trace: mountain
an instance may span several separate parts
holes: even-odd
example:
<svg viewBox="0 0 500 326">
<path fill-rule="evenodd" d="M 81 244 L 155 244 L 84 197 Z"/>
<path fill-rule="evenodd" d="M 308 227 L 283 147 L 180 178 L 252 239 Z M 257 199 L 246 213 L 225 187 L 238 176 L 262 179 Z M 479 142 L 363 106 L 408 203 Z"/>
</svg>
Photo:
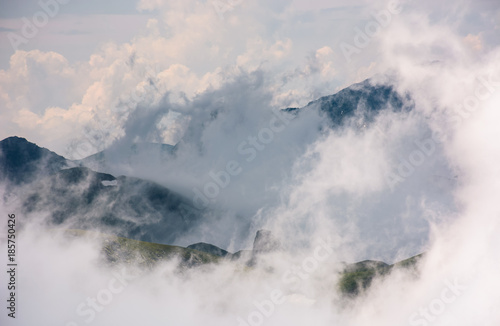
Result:
<svg viewBox="0 0 500 326">
<path fill-rule="evenodd" d="M 258 230 L 255 237 L 253 245 L 253 252 L 257 254 L 262 253 L 267 253 L 279 250 L 280 244 L 278 240 L 274 236 L 271 231 L 267 230 Z"/>
<path fill-rule="evenodd" d="M 133 264 L 150 269 L 159 263 L 175 258 L 179 259 L 179 267 L 194 267 L 221 262 L 223 258 L 244 263 L 247 260 L 240 260 L 241 256 L 231 254 L 224 250 L 208 243 L 197 243 L 186 248 L 177 246 L 166 245 L 141 241 L 99 233 L 80 230 L 64 230 L 62 235 L 72 238 L 88 238 L 100 240 L 104 260 L 110 264 Z M 395 269 L 401 269 L 418 277 L 418 262 L 422 259 L 423 253 L 391 265 L 378 261 L 367 260 L 351 264 L 344 264 L 336 289 L 346 298 L 356 298 L 368 290 L 374 280 L 388 275 Z M 250 264 L 246 263 L 247 268 L 255 268 L 257 263 Z"/>
<path fill-rule="evenodd" d="M 412 101 L 408 95 L 400 95 L 391 85 L 375 84 L 372 80 L 368 79 L 362 82 L 347 87 L 332 95 L 325 96 L 310 102 L 302 108 L 286 108 L 281 111 L 299 115 L 303 112 L 309 110 L 318 110 L 327 117 L 331 129 L 340 126 L 348 119 L 357 116 L 361 119 L 357 122 L 361 126 L 372 121 L 382 111 L 386 109 L 397 111 L 407 111 L 412 109 Z M 136 171 L 144 171 L 164 164 L 175 155 L 176 151 L 186 143 L 199 142 L 198 138 L 192 140 L 189 132 L 175 146 L 156 143 L 139 143 L 133 144 L 117 142 L 106 149 L 102 151 L 77 161 L 78 164 L 99 172 L 117 174 L 127 174 L 131 166 Z M 197 134 L 203 128 L 194 126 L 192 132 Z M 212 117 L 218 116 L 216 110 Z"/>
<path fill-rule="evenodd" d="M 233 256 L 229 252 L 214 245 L 202 242 L 198 243 L 196 243 L 188 246 L 187 248 L 196 250 L 214 255 L 220 257 L 224 257 Z"/>
<path fill-rule="evenodd" d="M 192 207 L 189 200 L 164 187 L 149 181 L 121 176 L 117 178 L 109 174 L 98 173 L 84 167 L 76 167 L 63 170 L 34 182 L 24 192 L 22 198 L 24 214 L 49 212 L 48 222 L 53 225 L 64 225 L 64 227 L 88 230 L 96 229 L 138 240 L 165 243 L 173 243 L 176 238 L 188 232 L 201 217 L 201 212 Z"/>
<path fill-rule="evenodd" d="M 47 149 L 39 147 L 35 144 L 28 142 L 25 138 L 15 137 L 10 137 L 0 141 L 0 181 L 17 185 L 26 184 L 40 177 L 50 175 L 68 166 L 68 161 L 63 157 Z"/>
<path fill-rule="evenodd" d="M 51 225 L 62 225 L 73 228 L 90 230 L 97 229 L 138 240 L 166 243 L 173 243 L 176 238 L 188 232 L 201 217 L 203 213 L 191 205 L 191 201 L 165 187 L 150 181 L 123 176 L 117 177 L 110 174 L 99 173 L 85 167 L 74 167 L 76 163 L 45 149 L 20 137 L 10 137 L 0 142 L 0 181 L 9 186 L 6 192 L 12 192 L 19 199 L 21 212 L 28 216 L 48 216 L 45 222 Z"/>
<path fill-rule="evenodd" d="M 154 143 L 135 143 L 131 145 L 126 145 L 114 144 L 109 148 L 75 162 L 79 165 L 87 167 L 95 171 L 110 173 L 116 172 L 125 173 L 128 166 L 139 166 L 146 169 L 150 166 L 154 167 L 164 163 L 175 153 L 176 147 L 168 144 Z"/>
<path fill-rule="evenodd" d="M 23 213 L 30 215 L 48 215 L 48 224 L 88 230 L 101 229 L 114 234 L 137 240 L 164 243 L 172 243 L 198 225 L 204 212 L 193 207 L 191 201 L 172 190 L 151 181 L 108 173 L 112 166 L 113 171 L 130 171 L 126 166 L 132 164 L 141 171 L 153 171 L 149 166 L 155 166 L 175 155 L 175 147 L 169 145 L 144 143 L 132 145 L 118 142 L 106 150 L 79 161 L 70 161 L 59 155 L 19 137 L 10 137 L 0 142 L 0 180 L 15 185 L 24 185 L 22 192 L 18 196 L 21 200 Z M 404 103 L 411 103 L 408 98 L 401 97 L 391 86 L 374 84 L 367 80 L 361 83 L 353 85 L 335 94 L 323 97 L 310 103 L 301 109 L 286 109 L 297 114 L 304 110 L 318 108 L 328 116 L 333 125 L 342 124 L 346 118 L 359 115 L 364 117 L 366 121 L 373 119 L 382 109 L 404 110 L 410 107 Z M 267 231 L 262 230 L 257 233 L 252 252 L 242 251 L 230 257 L 248 257 L 274 250 L 280 246 Z M 210 253 L 226 257 L 228 253 L 219 248 L 207 244 L 199 243 L 195 247 Z"/>
<path fill-rule="evenodd" d="M 346 119 L 359 115 L 362 119 L 362 123 L 371 122 L 381 110 L 388 109 L 398 111 L 407 111 L 412 109 L 413 105 L 409 95 L 402 96 L 394 90 L 393 86 L 389 85 L 379 85 L 375 84 L 369 79 L 364 81 L 350 86 L 332 95 L 322 97 L 317 100 L 312 101 L 302 108 L 287 108 L 285 111 L 297 114 L 304 110 L 314 109 L 318 108 L 319 110 L 327 115 L 331 123 L 331 127 L 336 127 L 342 125 Z"/>
<path fill-rule="evenodd" d="M 230 259 L 234 261 L 239 260 L 244 262 L 249 266 L 253 266 L 258 263 L 258 259 L 260 255 L 277 251 L 281 248 L 280 242 L 274 236 L 270 230 L 258 230 L 255 236 L 252 249 L 250 250 L 240 250 L 235 253 L 231 253 L 225 250 L 211 244 L 201 242 L 188 246 L 187 248 L 204 252 L 221 257 Z"/>
<path fill-rule="evenodd" d="M 370 286 L 373 280 L 389 274 L 394 269 L 403 269 L 409 272 L 418 273 L 417 269 L 418 263 L 424 254 L 420 254 L 391 265 L 384 263 L 386 262 L 367 260 L 352 264 L 346 265 L 341 273 L 341 277 L 338 283 L 338 288 L 341 294 L 348 297 L 355 297 L 365 292 Z"/>
<path fill-rule="evenodd" d="M 72 229 L 62 231 L 62 235 L 66 238 L 82 238 L 96 240 L 100 241 L 101 246 L 102 257 L 107 264 L 134 264 L 144 268 L 150 269 L 159 263 L 175 258 L 178 258 L 180 262 L 180 267 L 194 267 L 212 263 L 216 263 L 220 261 L 220 257 L 193 249 L 176 246 L 140 241 L 96 232 Z M 56 229 L 52 231 L 58 232 Z"/>
</svg>

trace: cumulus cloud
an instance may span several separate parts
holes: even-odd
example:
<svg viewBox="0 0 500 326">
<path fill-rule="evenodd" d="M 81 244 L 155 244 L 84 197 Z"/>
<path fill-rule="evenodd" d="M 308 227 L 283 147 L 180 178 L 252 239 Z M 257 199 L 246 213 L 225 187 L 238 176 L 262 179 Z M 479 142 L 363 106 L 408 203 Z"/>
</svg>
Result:
<svg viewBox="0 0 500 326">
<path fill-rule="evenodd" d="M 308 33 L 332 26 L 324 18 L 338 11 L 317 0 L 311 13 L 303 3 L 284 4 L 242 3 L 220 17 L 209 2 L 140 1 L 138 9 L 160 11 L 158 19 L 149 21 L 146 32 L 125 44 L 104 44 L 87 62 L 72 64 L 56 53 L 35 51 L 15 53 L 9 69 L 0 71 L 3 130 L 40 137 L 41 144 L 52 149 L 67 148 L 68 135 L 89 130 L 107 130 L 98 141 L 101 146 L 128 146 L 137 142 L 179 141 L 175 155 L 156 166 L 114 167 L 114 173 L 128 173 L 166 185 L 191 199 L 205 192 L 205 197 L 195 199 L 216 212 L 178 244 L 202 241 L 222 243 L 232 250 L 250 247 L 255 230 L 266 226 L 279 237 L 286 251 L 251 270 L 224 263 L 210 268 L 177 273 L 175 261 L 165 264 L 131 281 L 91 322 L 96 325 L 123 322 L 242 325 L 277 288 L 287 297 L 283 304 L 273 304 L 273 312 L 261 319 L 270 324 L 417 325 L 497 325 L 500 317 L 494 308 L 498 306 L 498 224 L 499 158 L 498 132 L 500 95 L 499 50 L 489 35 L 499 10 L 495 2 L 402 2 L 403 10 L 348 62 L 339 45 L 342 41 L 354 44 L 357 28 L 364 29 L 372 13 L 388 7 L 381 2 L 371 6 L 361 2 L 363 19 L 351 23 L 346 33 L 318 39 Z M 42 318 L 52 324 L 85 324 L 84 316 L 74 312 L 78 305 L 107 288 L 114 272 L 95 263 L 99 244 L 92 241 L 63 246 L 58 240 L 27 228 L 23 236 L 22 305 L 35 314 L 20 313 L 26 325 Z M 276 111 L 287 106 L 302 106 L 315 97 L 328 94 L 367 75 L 375 75 L 373 83 L 390 83 L 413 104 L 411 112 L 384 111 L 368 124 L 355 115 L 342 127 L 329 131 L 324 114 L 312 108 L 297 115 Z M 426 251 L 417 276 L 397 271 L 375 282 L 363 298 L 345 302 L 336 291 L 340 261 L 352 262 L 370 258 L 392 262 Z M 311 255 L 322 238 L 334 252 L 296 288 L 283 281 L 283 275 L 291 275 Z M 214 176 L 236 171 L 228 184 L 211 193 Z M 485 15 L 487 22 L 471 32 L 467 28 L 477 15 Z M 293 37 L 294 25 L 299 25 L 307 37 Z M 60 97 L 57 87 L 68 87 Z M 36 269 L 38 282 L 29 276 Z"/>
</svg>

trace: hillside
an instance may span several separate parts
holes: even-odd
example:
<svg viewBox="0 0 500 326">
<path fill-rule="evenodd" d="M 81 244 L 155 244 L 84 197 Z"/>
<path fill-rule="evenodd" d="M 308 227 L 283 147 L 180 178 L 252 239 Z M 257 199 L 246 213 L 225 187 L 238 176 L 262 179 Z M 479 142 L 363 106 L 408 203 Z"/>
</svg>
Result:
<svg viewBox="0 0 500 326">
<path fill-rule="evenodd" d="M 393 269 L 415 270 L 417 264 L 423 256 L 422 253 L 391 265 L 378 261 L 374 261 L 368 260 L 352 264 L 346 265 L 338 284 L 338 288 L 343 295 L 350 297 L 354 297 L 363 293 L 369 288 L 373 280 L 378 277 L 383 277 L 391 273 Z"/>
<path fill-rule="evenodd" d="M 22 213 L 28 215 L 37 212 L 48 212 L 49 216 L 48 222 L 54 226 L 63 225 L 68 228 L 92 230 L 98 230 L 138 240 L 163 243 L 173 243 L 175 238 L 187 232 L 201 216 L 199 211 L 193 208 L 188 200 L 167 188 L 149 181 L 122 176 L 117 178 L 109 174 L 98 173 L 84 167 L 77 167 L 63 170 L 32 183 L 21 196 L 22 202 Z"/>
<path fill-rule="evenodd" d="M 342 125 L 349 118 L 356 116 L 360 118 L 362 123 L 370 123 L 382 110 L 387 109 L 395 111 L 408 111 L 412 109 L 413 105 L 410 96 L 403 96 L 395 91 L 393 87 L 389 85 L 374 85 L 371 80 L 367 79 L 362 82 L 347 87 L 334 94 L 322 97 L 316 100 L 310 102 L 305 106 L 301 108 L 291 108 L 285 109 L 285 111 L 299 114 L 304 110 L 318 109 L 329 117 L 331 127 L 336 127 Z"/>
<path fill-rule="evenodd" d="M 71 229 L 63 231 L 64 236 L 97 239 L 102 241 L 102 251 L 104 260 L 110 264 L 131 264 L 150 269 L 159 263 L 176 258 L 180 260 L 180 267 L 194 267 L 221 262 L 224 258 L 233 261 L 243 259 L 239 262 L 246 264 L 248 268 L 256 268 L 256 263 L 249 264 L 250 261 L 254 261 L 253 256 L 256 252 L 255 248 L 244 256 L 230 253 L 213 245 L 205 243 L 197 243 L 186 248 L 182 247 L 141 241 L 95 232 Z M 378 261 L 367 260 L 351 264 L 345 264 L 344 268 L 341 273 L 337 288 L 342 295 L 348 298 L 355 298 L 368 290 L 374 279 L 388 275 L 395 269 L 401 269 L 416 272 L 417 264 L 424 254 L 420 254 L 391 265 Z M 260 230 L 255 237 L 259 240 L 259 233 L 263 234 Z"/>
<path fill-rule="evenodd" d="M 41 148 L 35 144 L 28 141 L 24 138 L 13 136 L 0 141 L 0 181 L 17 185 L 29 183 L 38 178 L 52 174 L 68 166 L 68 164 L 65 158 L 45 148 Z"/>
<path fill-rule="evenodd" d="M 103 257 L 108 264 L 132 264 L 137 265 L 143 268 L 151 268 L 159 263 L 176 258 L 180 260 L 181 267 L 191 267 L 200 266 L 206 264 L 216 263 L 220 261 L 220 257 L 193 249 L 175 246 L 141 241 L 89 231 L 70 229 L 62 231 L 65 237 L 74 238 L 88 238 L 101 241 Z"/>
</svg>

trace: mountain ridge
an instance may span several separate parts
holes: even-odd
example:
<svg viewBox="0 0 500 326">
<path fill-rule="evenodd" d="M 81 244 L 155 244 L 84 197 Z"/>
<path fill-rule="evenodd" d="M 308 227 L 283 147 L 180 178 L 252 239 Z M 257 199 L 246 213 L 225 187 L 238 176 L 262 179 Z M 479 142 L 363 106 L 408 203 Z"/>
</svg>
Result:
<svg viewBox="0 0 500 326">
<path fill-rule="evenodd" d="M 284 111 L 297 114 L 304 110 L 318 108 L 322 112 L 327 115 L 331 123 L 331 127 L 337 127 L 343 124 L 345 120 L 353 117 L 358 113 L 364 122 L 371 123 L 381 110 L 388 109 L 396 111 L 408 111 L 412 109 L 414 104 L 409 94 L 402 95 L 395 91 L 394 87 L 389 84 L 374 84 L 371 78 L 364 81 L 348 86 L 333 94 L 324 96 L 310 102 L 306 105 L 300 108 L 286 108 Z"/>
<path fill-rule="evenodd" d="M 39 146 L 21 137 L 13 136 L 3 139 L 0 143 L 0 181 L 4 181 L 15 185 L 19 185 L 28 183 L 42 175 L 49 175 L 58 171 L 63 168 L 68 166 L 68 160 L 61 156 L 45 148 Z"/>
<path fill-rule="evenodd" d="M 110 264 L 136 264 L 150 269 L 162 262 L 175 258 L 179 258 L 179 267 L 184 268 L 198 267 L 208 264 L 216 264 L 223 261 L 243 263 L 246 267 L 251 269 L 257 266 L 258 262 L 254 261 L 252 264 L 248 264 L 248 258 L 253 259 L 253 255 L 237 256 L 213 245 L 206 243 L 201 248 L 206 250 L 199 250 L 193 247 L 200 243 L 194 244 L 186 247 L 176 246 L 140 241 L 112 235 L 72 229 L 63 231 L 64 236 L 77 237 L 85 237 L 101 240 L 101 251 L 105 260 Z M 403 270 L 416 276 L 418 272 L 418 264 L 425 254 L 420 254 L 390 265 L 384 262 L 371 260 L 366 260 L 351 264 L 341 263 L 344 267 L 339 271 L 339 278 L 336 288 L 343 297 L 352 299 L 364 294 L 370 287 L 374 280 L 383 278 L 396 269 Z M 216 248 L 228 254 L 224 256 L 208 252 Z M 254 247 L 250 252 L 255 252 Z M 258 237 L 258 231 L 255 236 Z"/>
<path fill-rule="evenodd" d="M 171 243 L 194 227 L 204 213 L 192 205 L 189 199 L 164 186 L 148 180 L 107 173 L 101 169 L 95 170 L 85 166 L 84 160 L 70 161 L 57 154 L 19 137 L 14 136 L 1 140 L 0 171 L 2 176 L 16 185 L 32 183 L 33 187 L 26 188 L 22 200 L 25 212 L 30 213 L 43 210 L 50 210 L 50 222 L 59 225 L 68 223 L 70 227 L 89 229 L 97 227 L 105 227 L 107 231 L 115 230 L 116 234 L 138 240 Z M 403 98 L 389 85 L 373 85 L 369 79 L 360 83 L 352 85 L 332 95 L 322 97 L 297 110 L 297 115 L 301 111 L 318 105 L 321 110 L 327 114 L 333 125 L 341 124 L 347 119 L 360 112 L 368 119 L 387 107 L 405 109 Z M 162 151 L 169 155 L 175 152 L 176 146 L 162 144 L 132 146 L 129 150 L 143 159 L 140 153 Z M 106 150 L 91 156 L 98 163 L 106 158 Z M 243 250 L 233 254 L 234 257 L 247 256 L 247 252 Z M 221 249 L 210 248 L 222 255 L 226 254 Z"/>
</svg>

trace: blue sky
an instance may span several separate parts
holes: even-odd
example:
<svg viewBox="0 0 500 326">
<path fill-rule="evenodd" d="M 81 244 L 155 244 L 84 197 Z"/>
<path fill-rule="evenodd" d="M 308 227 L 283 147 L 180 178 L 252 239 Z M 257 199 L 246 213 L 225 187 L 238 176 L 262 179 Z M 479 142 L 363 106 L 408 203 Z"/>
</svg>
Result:
<svg viewBox="0 0 500 326">
<path fill-rule="evenodd" d="M 137 1 L 135 0 L 109 0 L 105 1 L 89 0 L 69 0 L 68 5 L 64 5 L 64 13 L 69 14 L 87 15 L 90 14 L 133 14 L 137 13 L 136 7 Z M 2 9 L 4 9 L 0 14 L 0 18 L 19 18 L 26 16 L 39 10 L 40 6 L 38 1 L 28 0 L 10 1 L 12 0 L 6 0 L 2 1 Z M 42 1 L 45 3 L 49 3 L 49 1 Z"/>
<path fill-rule="evenodd" d="M 62 53 L 72 60 L 86 60 L 92 52 L 102 43 L 110 41 L 127 42 L 147 21 L 146 15 L 152 14 L 137 11 L 137 1 L 126 0 L 122 1 L 112 0 L 108 1 L 82 0 L 72 0 L 65 4 L 59 4 L 58 14 L 50 20 L 48 26 L 41 30 L 38 36 L 27 44 L 23 44 L 19 49 L 26 50 L 40 49 L 46 51 L 54 51 Z M 20 20 L 25 17 L 32 21 L 32 17 L 42 9 L 38 1 L 30 0 L 15 1 L 3 0 L 0 3 L 0 68 L 6 68 L 10 57 L 14 52 L 5 32 L 19 32 L 24 23 Z M 46 4 L 52 1 L 41 1 Z"/>
<path fill-rule="evenodd" d="M 303 105 L 320 96 L 331 94 L 343 87 L 377 74 L 386 72 L 385 57 L 392 52 L 386 49 L 391 33 L 401 36 L 398 30 L 412 29 L 418 40 L 413 43 L 417 49 L 424 49 L 436 33 L 446 38 L 457 39 L 466 52 L 478 59 L 486 55 L 499 44 L 500 4 L 493 0 L 469 1 L 400 1 L 396 3 L 401 12 L 390 14 L 389 26 L 382 26 L 376 35 L 368 38 L 367 46 L 357 46 L 360 31 L 377 22 L 374 15 L 387 11 L 394 1 L 342 0 L 333 1 L 319 0 L 242 1 L 152 0 L 106 2 L 75 0 L 59 5 L 57 12 L 32 35 L 24 36 L 26 26 L 47 15 L 38 1 L 21 1 L 1 0 L 0 5 L 0 115 L 5 123 L 0 134 L 0 139 L 13 134 L 39 139 L 41 144 L 61 151 L 68 147 L 68 135 L 78 135 L 97 113 L 115 118 L 118 127 L 113 133 L 115 138 L 124 130 L 112 109 L 129 98 L 132 92 L 141 92 L 148 78 L 154 77 L 160 88 L 151 94 L 144 95 L 141 101 L 157 102 L 167 94 L 172 102 L 191 99 L 209 89 L 216 89 L 236 75 L 261 70 L 266 72 L 268 89 L 273 95 L 273 105 L 279 107 Z M 447 50 L 440 50 L 424 60 L 434 61 Z M 174 142 L 179 137 L 166 132 L 163 141 Z M 14 52 L 13 39 L 17 40 L 18 51 Z"/>
</svg>

